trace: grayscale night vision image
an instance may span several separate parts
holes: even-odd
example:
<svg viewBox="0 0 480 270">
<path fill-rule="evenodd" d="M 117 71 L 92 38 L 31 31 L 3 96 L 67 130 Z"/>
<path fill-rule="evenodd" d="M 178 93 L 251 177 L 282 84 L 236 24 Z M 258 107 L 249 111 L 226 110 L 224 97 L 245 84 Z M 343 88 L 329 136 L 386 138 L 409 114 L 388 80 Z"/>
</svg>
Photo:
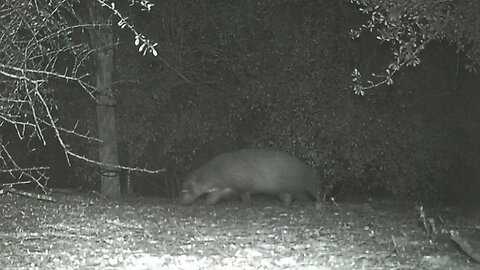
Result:
<svg viewBox="0 0 480 270">
<path fill-rule="evenodd" d="M 267 0 L 263 1 L 111 0 L 3 0 L 0 4 L 0 269 L 318 269 L 323 270 L 400 269 L 480 269 L 480 0 Z"/>
</svg>

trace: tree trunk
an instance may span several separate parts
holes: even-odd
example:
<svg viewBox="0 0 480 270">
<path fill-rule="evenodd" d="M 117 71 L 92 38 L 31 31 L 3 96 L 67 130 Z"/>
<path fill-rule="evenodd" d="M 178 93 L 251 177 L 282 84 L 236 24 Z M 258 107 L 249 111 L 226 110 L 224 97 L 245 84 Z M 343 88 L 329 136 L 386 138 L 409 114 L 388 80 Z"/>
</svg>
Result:
<svg viewBox="0 0 480 270">
<path fill-rule="evenodd" d="M 116 105 L 112 89 L 113 55 L 113 39 L 111 26 L 102 11 L 102 7 L 94 0 L 90 6 L 90 15 L 92 22 L 102 25 L 99 29 L 93 29 L 90 33 L 92 46 L 96 53 L 96 76 L 97 98 L 97 129 L 98 137 L 101 141 L 99 148 L 99 161 L 103 164 L 100 169 L 101 171 L 101 193 L 110 198 L 117 198 L 121 197 L 120 186 L 119 169 L 115 168 L 118 162 L 117 136 L 115 107 Z"/>
</svg>

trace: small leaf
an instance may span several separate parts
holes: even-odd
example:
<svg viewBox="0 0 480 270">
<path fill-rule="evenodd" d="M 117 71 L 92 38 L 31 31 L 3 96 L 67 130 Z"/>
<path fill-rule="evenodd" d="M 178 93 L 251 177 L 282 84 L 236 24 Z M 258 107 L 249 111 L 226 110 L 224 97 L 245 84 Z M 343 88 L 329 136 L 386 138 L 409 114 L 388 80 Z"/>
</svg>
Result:
<svg viewBox="0 0 480 270">
<path fill-rule="evenodd" d="M 391 77 L 387 77 L 386 81 L 387 79 L 387 85 L 392 85 L 393 83 L 393 79 Z"/>
<path fill-rule="evenodd" d="M 144 48 L 146 44 L 144 42 L 139 48 L 139 52 L 141 52 Z"/>
</svg>

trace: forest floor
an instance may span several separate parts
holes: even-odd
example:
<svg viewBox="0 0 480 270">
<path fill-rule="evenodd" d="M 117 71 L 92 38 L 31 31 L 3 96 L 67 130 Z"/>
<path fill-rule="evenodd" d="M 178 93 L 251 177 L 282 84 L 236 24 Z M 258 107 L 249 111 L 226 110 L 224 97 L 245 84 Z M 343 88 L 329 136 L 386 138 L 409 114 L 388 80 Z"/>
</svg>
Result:
<svg viewBox="0 0 480 270">
<path fill-rule="evenodd" d="M 93 195 L 65 195 L 55 196 L 56 202 L 47 202 L 6 193 L 0 196 L 0 269 L 324 269 L 480 269 L 480 265 L 470 258 L 450 237 L 450 230 L 458 231 L 462 239 L 466 239 L 476 253 L 480 244 L 480 214 L 478 207 L 424 207 L 422 212 L 413 202 L 370 201 L 314 204 L 296 203 L 288 209 L 281 207 L 278 202 L 261 198 L 254 200 L 254 205 L 247 207 L 234 200 L 223 202 L 215 206 L 205 206 L 199 202 L 191 206 L 181 206 L 172 201 L 148 198 L 129 198 L 116 203 Z M 435 229 L 436 233 L 427 233 L 427 229 Z M 431 225 L 423 226 L 422 219 Z"/>
</svg>

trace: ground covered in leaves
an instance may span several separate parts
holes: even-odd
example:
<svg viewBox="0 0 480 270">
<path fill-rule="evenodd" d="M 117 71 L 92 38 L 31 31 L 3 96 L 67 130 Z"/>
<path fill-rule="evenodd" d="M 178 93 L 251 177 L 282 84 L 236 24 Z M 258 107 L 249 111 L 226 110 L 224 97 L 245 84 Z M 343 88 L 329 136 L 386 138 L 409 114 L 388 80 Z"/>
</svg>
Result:
<svg viewBox="0 0 480 270">
<path fill-rule="evenodd" d="M 479 243 L 480 214 L 477 207 L 425 207 L 421 213 L 413 202 L 390 202 L 380 201 L 309 204 L 295 204 L 286 210 L 277 201 L 255 200 L 253 206 L 247 207 L 236 201 L 223 202 L 216 206 L 204 206 L 200 204 L 189 206 L 179 206 L 175 202 L 156 199 L 127 199 L 120 202 L 112 202 L 93 195 L 66 195 L 56 196 L 56 203 L 42 201 L 4 193 L 0 198 L 0 269 L 7 269 L 325 269 L 479 269 L 480 265 L 470 259 L 450 238 L 449 230 L 457 230 L 464 239 L 472 243 Z M 426 216 L 436 233 L 427 234 L 421 220 L 422 213 Z"/>
</svg>

